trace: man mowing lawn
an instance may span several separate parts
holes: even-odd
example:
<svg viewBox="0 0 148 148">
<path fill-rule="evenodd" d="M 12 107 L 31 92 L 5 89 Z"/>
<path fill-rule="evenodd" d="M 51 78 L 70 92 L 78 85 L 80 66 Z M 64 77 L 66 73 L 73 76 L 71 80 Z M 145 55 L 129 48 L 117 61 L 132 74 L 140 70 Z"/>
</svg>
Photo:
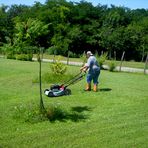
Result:
<svg viewBox="0 0 148 148">
<path fill-rule="evenodd" d="M 93 79 L 94 86 L 93 88 L 94 92 L 97 92 L 98 78 L 100 74 L 100 68 L 96 58 L 92 53 L 93 52 L 89 51 L 86 53 L 87 61 L 87 62 L 82 68 L 81 66 L 80 70 L 86 72 L 88 69 L 87 79 L 87 83 L 85 91 L 91 91 L 91 82 Z"/>
</svg>

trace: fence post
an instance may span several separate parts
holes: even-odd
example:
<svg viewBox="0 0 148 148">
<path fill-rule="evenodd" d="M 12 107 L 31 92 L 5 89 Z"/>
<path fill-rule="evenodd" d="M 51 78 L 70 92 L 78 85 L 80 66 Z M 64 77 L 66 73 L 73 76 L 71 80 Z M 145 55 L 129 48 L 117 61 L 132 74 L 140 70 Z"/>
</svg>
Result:
<svg viewBox="0 0 148 148">
<path fill-rule="evenodd" d="M 114 51 L 114 60 L 116 60 L 116 51 Z"/>
<path fill-rule="evenodd" d="M 69 51 L 68 49 L 68 54 L 67 61 L 67 65 L 69 65 Z"/>
<path fill-rule="evenodd" d="M 145 52 L 144 48 L 145 49 L 143 45 L 142 48 L 143 46 L 142 57 L 141 62 L 145 61 L 144 60 Z"/>
<path fill-rule="evenodd" d="M 121 71 L 121 69 L 124 57 L 125 53 L 125 52 L 124 50 L 121 58 L 120 68 L 119 71 Z"/>
<path fill-rule="evenodd" d="M 55 50 L 54 52 L 53 59 L 53 63 L 55 63 Z"/>
<path fill-rule="evenodd" d="M 103 55 L 103 51 L 101 51 L 101 55 Z"/>
<path fill-rule="evenodd" d="M 148 51 L 147 54 L 145 63 L 144 70 L 144 74 L 146 74 L 146 70 L 148 62 Z"/>
</svg>

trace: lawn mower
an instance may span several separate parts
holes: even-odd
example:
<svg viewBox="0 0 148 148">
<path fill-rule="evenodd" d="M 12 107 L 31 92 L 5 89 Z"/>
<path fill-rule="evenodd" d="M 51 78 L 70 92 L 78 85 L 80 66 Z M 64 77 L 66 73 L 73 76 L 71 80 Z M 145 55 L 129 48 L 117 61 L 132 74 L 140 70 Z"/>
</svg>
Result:
<svg viewBox="0 0 148 148">
<path fill-rule="evenodd" d="M 45 89 L 44 94 L 49 97 L 56 97 L 65 95 L 69 95 L 71 94 L 71 90 L 67 88 L 69 86 L 76 83 L 77 82 L 81 80 L 82 80 L 82 79 L 84 76 L 86 74 L 81 72 L 76 75 L 71 79 L 67 81 L 63 84 L 60 85 L 58 84 L 51 85 L 49 89 Z"/>
</svg>

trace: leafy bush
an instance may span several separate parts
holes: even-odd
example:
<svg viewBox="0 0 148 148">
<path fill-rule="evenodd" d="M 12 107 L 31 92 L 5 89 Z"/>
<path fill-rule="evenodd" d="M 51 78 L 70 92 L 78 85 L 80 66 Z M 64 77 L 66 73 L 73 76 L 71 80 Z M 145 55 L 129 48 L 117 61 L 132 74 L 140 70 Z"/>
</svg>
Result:
<svg viewBox="0 0 148 148">
<path fill-rule="evenodd" d="M 43 74 L 42 75 L 42 82 L 45 83 L 55 83 L 53 84 L 57 83 L 61 83 L 65 82 L 73 77 L 73 75 L 71 74 L 66 74 L 67 68 L 64 64 L 59 61 L 59 57 L 58 60 L 54 63 L 51 65 L 51 72 L 47 72 Z M 38 77 L 36 78 L 32 81 L 33 83 L 37 83 L 39 82 L 39 78 Z"/>
<path fill-rule="evenodd" d="M 27 54 L 37 53 L 39 50 L 39 48 L 35 46 L 29 46 L 25 45 L 20 49 L 20 53 Z"/>
<path fill-rule="evenodd" d="M 107 59 L 107 53 L 104 53 L 104 54 L 100 56 L 99 61 L 99 62 L 101 69 L 104 63 Z"/>
<path fill-rule="evenodd" d="M 33 55 L 32 53 L 37 51 L 38 49 L 37 47 L 27 46 L 25 45 L 21 47 L 19 46 L 13 46 L 10 44 L 4 44 L 2 48 L 1 46 L 1 52 L 4 54 L 6 54 L 7 59 L 14 59 L 26 61 L 32 61 Z"/>
<path fill-rule="evenodd" d="M 4 44 L 1 48 L 1 52 L 5 53 L 3 54 L 9 54 L 7 53 L 11 54 L 9 53 L 14 53 L 14 49 L 13 46 L 12 46 L 9 44 Z"/>
<path fill-rule="evenodd" d="M 79 57 L 82 59 L 83 64 L 84 64 L 88 61 L 87 60 L 85 52 Z"/>
<path fill-rule="evenodd" d="M 47 50 L 47 53 L 50 55 L 57 55 L 58 54 L 55 46 L 51 46 L 53 47 L 49 47 Z"/>
<path fill-rule="evenodd" d="M 98 61 L 101 68 L 102 69 L 103 69 L 103 65 L 104 63 L 107 59 L 107 57 L 108 53 L 106 52 L 107 53 L 103 53 L 100 57 L 97 53 L 96 56 L 96 57 Z"/>
<path fill-rule="evenodd" d="M 9 44 L 4 44 L 1 48 L 1 53 L 5 54 L 8 60 L 9 59 L 16 59 L 15 55 L 16 51 L 15 51 L 14 47 Z"/>
<path fill-rule="evenodd" d="M 66 50 L 65 52 L 64 48 L 60 48 L 56 46 L 51 46 L 53 47 L 49 47 L 47 50 L 47 53 L 50 55 L 61 55 L 66 56 Z"/>
<path fill-rule="evenodd" d="M 51 73 L 47 72 L 49 73 L 44 73 L 42 76 L 42 82 L 45 83 L 51 83 L 55 84 L 56 82 L 56 84 L 61 83 L 63 83 L 71 79 L 73 76 L 72 74 L 57 75 L 56 75 L 52 73 Z M 32 81 L 34 83 L 38 83 L 39 81 L 38 77 Z"/>
<path fill-rule="evenodd" d="M 0 54 L 4 54 L 3 49 L 0 45 Z"/>
<path fill-rule="evenodd" d="M 6 54 L 7 59 L 16 59 L 16 55 L 12 52 L 10 52 Z"/>
<path fill-rule="evenodd" d="M 69 51 L 69 53 L 68 53 L 70 58 L 79 58 L 81 56 L 77 54 L 72 52 L 73 51 Z"/>
<path fill-rule="evenodd" d="M 116 66 L 116 65 L 115 61 L 112 60 L 109 64 L 109 71 L 113 72 L 115 70 Z"/>
<path fill-rule="evenodd" d="M 32 61 L 33 55 L 31 54 L 17 54 L 16 57 L 17 60 L 28 61 Z"/>
<path fill-rule="evenodd" d="M 62 63 L 61 64 L 60 59 L 59 57 L 51 67 L 51 71 L 52 69 L 53 74 L 58 75 L 63 75 L 66 71 L 67 70 L 66 66 Z"/>
</svg>

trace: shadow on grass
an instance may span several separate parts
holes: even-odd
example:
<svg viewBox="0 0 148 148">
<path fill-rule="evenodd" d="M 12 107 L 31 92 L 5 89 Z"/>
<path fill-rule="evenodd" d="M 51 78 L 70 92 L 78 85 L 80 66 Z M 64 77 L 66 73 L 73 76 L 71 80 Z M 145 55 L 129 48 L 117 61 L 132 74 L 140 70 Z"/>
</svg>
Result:
<svg viewBox="0 0 148 148">
<path fill-rule="evenodd" d="M 48 121 L 54 122 L 56 121 L 65 122 L 69 120 L 73 122 L 77 122 L 84 121 L 89 118 L 88 114 L 86 114 L 86 111 L 92 111 L 92 109 L 87 106 L 82 107 L 80 106 L 76 106 L 78 107 L 73 107 L 72 106 L 71 111 L 67 112 L 69 111 L 64 111 L 64 110 L 57 107 L 55 109 L 55 107 L 51 109 L 48 111 L 47 112 L 47 118 L 50 120 Z"/>
<path fill-rule="evenodd" d="M 72 107 L 72 111 L 75 111 L 81 113 L 79 112 L 88 111 L 92 111 L 92 108 L 87 107 L 89 106 L 80 107 L 82 106 L 78 106 L 76 107 Z"/>
<path fill-rule="evenodd" d="M 105 92 L 113 90 L 110 88 L 102 88 L 98 90 L 104 92 Z"/>
<path fill-rule="evenodd" d="M 87 106 L 78 106 L 72 107 L 69 109 L 68 110 L 64 108 L 61 106 L 56 105 L 52 105 L 48 106 L 44 112 L 42 112 L 40 111 L 38 106 L 34 103 L 33 103 L 25 105 L 23 104 L 13 107 L 15 108 L 12 108 L 13 116 L 14 119 L 17 120 L 22 120 L 25 122 L 34 124 L 35 123 L 47 121 L 49 121 L 52 123 L 56 122 L 54 121 L 65 122 L 70 121 L 74 122 L 78 122 L 87 120 L 89 118 L 89 114 L 88 112 L 92 111 L 92 108 L 91 108 Z"/>
</svg>

